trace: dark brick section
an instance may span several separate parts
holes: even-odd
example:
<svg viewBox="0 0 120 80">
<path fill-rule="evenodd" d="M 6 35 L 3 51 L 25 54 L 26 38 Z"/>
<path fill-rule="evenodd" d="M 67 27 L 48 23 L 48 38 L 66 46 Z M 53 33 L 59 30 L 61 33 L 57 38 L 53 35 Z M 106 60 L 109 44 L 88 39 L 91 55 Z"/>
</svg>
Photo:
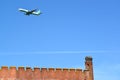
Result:
<svg viewBox="0 0 120 80">
<path fill-rule="evenodd" d="M 85 60 L 85 70 L 80 69 L 76 69 L 60 68 L 44 68 L 34 67 L 34 69 L 31 69 L 31 67 L 18 67 L 18 70 L 17 68 L 13 66 L 9 67 L 5 66 L 2 66 L 0 70 L 0 80 L 94 80 L 93 75 L 93 71 L 92 58 L 90 57 L 86 57 Z"/>
</svg>

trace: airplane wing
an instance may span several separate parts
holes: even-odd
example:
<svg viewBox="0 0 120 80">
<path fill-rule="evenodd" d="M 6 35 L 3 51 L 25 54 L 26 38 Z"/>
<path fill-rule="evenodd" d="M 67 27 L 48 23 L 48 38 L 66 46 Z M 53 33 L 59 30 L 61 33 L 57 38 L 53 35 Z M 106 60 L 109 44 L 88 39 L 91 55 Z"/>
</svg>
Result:
<svg viewBox="0 0 120 80">
<path fill-rule="evenodd" d="M 30 11 L 25 9 L 19 8 L 18 10 L 22 12 L 28 12 Z"/>
<path fill-rule="evenodd" d="M 32 10 L 30 11 L 33 12 L 37 11 L 37 9 L 36 9 Z"/>
</svg>

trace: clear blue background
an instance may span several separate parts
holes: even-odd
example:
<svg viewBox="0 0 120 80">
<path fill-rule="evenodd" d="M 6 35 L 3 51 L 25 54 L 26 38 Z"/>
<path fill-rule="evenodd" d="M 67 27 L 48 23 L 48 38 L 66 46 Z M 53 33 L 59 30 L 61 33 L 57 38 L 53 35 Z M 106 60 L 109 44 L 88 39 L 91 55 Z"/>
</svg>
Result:
<svg viewBox="0 0 120 80">
<path fill-rule="evenodd" d="M 36 66 L 43 67 L 43 66 L 48 67 L 66 67 L 71 68 L 69 67 L 79 68 L 79 67 L 84 69 L 84 57 L 88 55 L 92 56 L 94 60 L 94 68 L 95 80 L 101 80 L 101 78 L 104 80 L 120 80 L 118 73 L 120 73 L 120 58 L 119 60 L 120 54 L 120 18 L 120 1 L 118 0 L 28 0 L 1 0 L 0 4 L 0 8 L 1 12 L 0 13 L 0 46 L 0 64 L 1 66 L 5 65 L 9 66 L 13 65 L 18 66 L 27 66 L 27 65 L 32 67 Z M 23 12 L 18 11 L 18 8 L 23 8 L 31 10 L 36 8 L 41 10 L 43 14 L 39 16 L 33 16 L 35 15 L 27 16 L 22 13 Z"/>
</svg>

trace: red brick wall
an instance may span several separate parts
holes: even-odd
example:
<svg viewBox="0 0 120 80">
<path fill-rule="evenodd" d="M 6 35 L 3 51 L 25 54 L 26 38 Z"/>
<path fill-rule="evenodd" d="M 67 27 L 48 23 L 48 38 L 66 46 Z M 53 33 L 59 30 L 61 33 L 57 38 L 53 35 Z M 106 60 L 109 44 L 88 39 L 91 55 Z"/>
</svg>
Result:
<svg viewBox="0 0 120 80">
<path fill-rule="evenodd" d="M 84 80 L 85 77 L 90 75 L 86 73 L 89 73 L 89 71 L 83 71 L 82 73 L 82 69 L 72 69 L 62 68 L 64 69 L 58 68 L 43 68 L 39 69 L 41 68 L 36 68 L 32 69 L 29 67 L 23 68 L 25 67 L 18 67 L 18 69 L 15 68 L 17 67 L 11 67 L 9 68 L 5 66 L 3 66 L 0 71 L 0 79 L 3 80 Z M 88 80 L 88 78 L 86 79 Z"/>
<path fill-rule="evenodd" d="M 60 68 L 41 68 L 41 69 L 37 67 L 36 67 L 33 69 L 32 69 L 29 67 L 18 67 L 18 69 L 15 67 L 9 67 L 9 68 L 6 66 L 2 66 L 0 70 L 0 80 L 94 80 L 93 75 L 93 70 L 92 59 L 91 57 L 87 57 L 85 63 L 86 70 L 85 68 L 85 70 L 79 69 L 74 69 L 62 68 L 64 69 Z"/>
</svg>

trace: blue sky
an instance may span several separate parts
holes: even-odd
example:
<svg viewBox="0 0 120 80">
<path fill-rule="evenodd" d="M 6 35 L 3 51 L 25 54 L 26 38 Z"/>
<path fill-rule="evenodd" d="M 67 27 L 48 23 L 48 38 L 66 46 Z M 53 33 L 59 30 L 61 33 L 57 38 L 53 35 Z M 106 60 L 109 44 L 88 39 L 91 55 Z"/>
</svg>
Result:
<svg viewBox="0 0 120 80">
<path fill-rule="evenodd" d="M 120 33 L 120 4 L 119 6 L 120 2 L 119 0 L 58 0 L 60 1 L 54 0 L 31 0 L 27 1 L 23 0 L 1 0 L 0 7 L 1 11 L 0 16 L 0 56 L 1 56 L 0 61 L 1 61 L 0 66 L 5 65 L 12 66 L 10 65 L 21 66 L 37 66 L 44 67 L 42 66 L 51 67 L 75 67 L 75 68 L 79 67 L 84 68 L 84 57 L 88 55 L 92 56 L 94 59 L 94 66 L 95 80 L 100 80 L 101 77 L 104 80 L 120 80 L 118 73 L 120 73 L 120 58 L 119 60 L 120 52 L 120 37 L 119 39 Z M 39 16 L 27 16 L 22 13 L 18 11 L 18 8 L 22 8 L 29 9 L 31 10 L 36 8 L 41 10 L 43 14 Z"/>
</svg>

